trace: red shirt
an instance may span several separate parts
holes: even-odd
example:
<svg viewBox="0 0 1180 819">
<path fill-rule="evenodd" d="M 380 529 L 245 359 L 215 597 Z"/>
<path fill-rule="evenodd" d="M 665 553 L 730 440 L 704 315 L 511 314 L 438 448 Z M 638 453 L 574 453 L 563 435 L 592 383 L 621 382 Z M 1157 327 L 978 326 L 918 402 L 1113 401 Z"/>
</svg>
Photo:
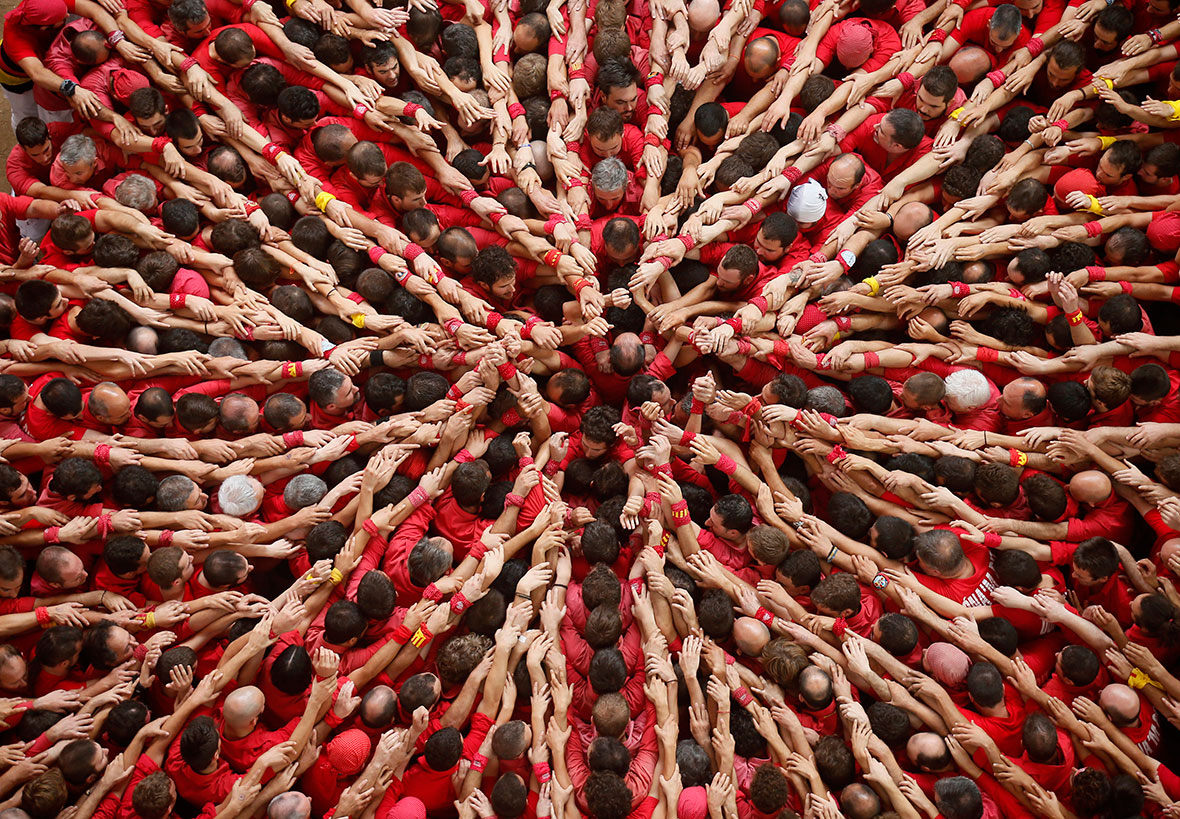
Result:
<svg viewBox="0 0 1180 819">
<path fill-rule="evenodd" d="M 925 136 L 916 147 L 897 156 L 892 156 L 879 146 L 874 138 L 874 132 L 877 126 L 884 118 L 886 114 L 877 114 L 869 117 L 841 141 L 839 147 L 842 152 L 857 152 L 879 173 L 886 182 L 911 165 L 933 148 L 933 140 Z"/>
</svg>

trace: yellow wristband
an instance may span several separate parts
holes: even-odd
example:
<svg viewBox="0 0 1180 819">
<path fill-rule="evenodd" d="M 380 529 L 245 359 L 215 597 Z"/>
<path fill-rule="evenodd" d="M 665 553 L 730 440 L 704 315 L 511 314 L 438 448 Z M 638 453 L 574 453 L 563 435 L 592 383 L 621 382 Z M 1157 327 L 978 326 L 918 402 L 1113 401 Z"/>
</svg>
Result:
<svg viewBox="0 0 1180 819">
<path fill-rule="evenodd" d="M 320 191 L 315 198 L 315 206 L 321 211 L 325 211 L 328 203 L 337 199 L 334 195 L 326 191 Z"/>
<path fill-rule="evenodd" d="M 344 577 L 343 573 L 338 568 L 333 568 L 330 573 L 329 578 L 330 582 L 334 585 L 339 585 L 343 581 Z"/>
<path fill-rule="evenodd" d="M 957 122 L 965 107 L 961 106 L 948 114 L 949 118 L 954 120 Z"/>
<path fill-rule="evenodd" d="M 840 340 L 842 336 L 840 331 L 836 331 L 833 335 L 832 338 L 832 342 L 836 342 Z"/>
<path fill-rule="evenodd" d="M 862 281 L 870 287 L 870 296 L 874 296 L 879 293 L 881 286 L 878 280 L 875 276 L 870 276 Z"/>
<path fill-rule="evenodd" d="M 1162 685 L 1140 669 L 1136 667 L 1133 670 L 1127 682 L 1128 686 L 1135 689 L 1141 689 L 1148 685 L 1151 685 L 1157 688 L 1162 688 Z"/>
<path fill-rule="evenodd" d="M 1016 462 L 1016 467 L 1022 467 L 1026 465 L 1028 461 L 1028 456 L 1025 452 L 1020 452 L 1017 457 Z"/>
<path fill-rule="evenodd" d="M 1100 145 L 1102 150 L 1106 150 L 1117 141 L 1118 137 L 1103 136 L 1099 136 Z"/>
<path fill-rule="evenodd" d="M 1180 119 L 1180 101 L 1164 101 L 1167 105 L 1171 107 L 1173 111 L 1173 113 L 1170 118 L 1173 120 Z"/>
<path fill-rule="evenodd" d="M 1103 209 L 1097 198 L 1092 195 L 1087 195 L 1087 203 L 1086 211 L 1099 215 L 1104 215 Z"/>
<path fill-rule="evenodd" d="M 428 640 L 419 627 L 414 633 L 411 638 L 411 643 L 415 648 L 420 648 L 428 642 Z"/>
<path fill-rule="evenodd" d="M 145 628 L 154 628 L 156 623 L 155 612 L 148 612 L 145 616 L 144 620 L 144 624 Z"/>
<path fill-rule="evenodd" d="M 1114 82 L 1111 78 L 1101 77 L 1096 78 L 1101 81 L 1107 86 L 1108 90 L 1114 90 Z"/>
<path fill-rule="evenodd" d="M 351 323 L 359 329 L 364 329 L 365 325 L 365 314 L 361 313 L 356 313 L 351 318 Z"/>
</svg>

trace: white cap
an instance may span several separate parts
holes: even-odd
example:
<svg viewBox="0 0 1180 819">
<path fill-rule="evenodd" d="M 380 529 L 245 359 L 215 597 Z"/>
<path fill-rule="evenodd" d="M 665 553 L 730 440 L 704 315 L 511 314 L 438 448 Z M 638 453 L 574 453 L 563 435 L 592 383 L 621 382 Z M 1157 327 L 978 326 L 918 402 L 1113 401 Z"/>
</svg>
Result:
<svg viewBox="0 0 1180 819">
<path fill-rule="evenodd" d="M 814 179 L 794 188 L 791 192 L 788 200 L 787 211 L 790 216 L 799 222 L 808 223 L 815 222 L 822 218 L 825 213 L 828 195 L 826 190 L 821 183 Z"/>
</svg>

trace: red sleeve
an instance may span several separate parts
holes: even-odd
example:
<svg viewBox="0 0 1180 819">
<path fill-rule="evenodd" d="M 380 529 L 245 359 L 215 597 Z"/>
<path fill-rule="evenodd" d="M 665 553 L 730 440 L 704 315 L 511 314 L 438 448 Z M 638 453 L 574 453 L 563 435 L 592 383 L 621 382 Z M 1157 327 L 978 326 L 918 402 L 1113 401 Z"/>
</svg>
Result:
<svg viewBox="0 0 1180 819">
<path fill-rule="evenodd" d="M 650 714 L 638 747 L 633 756 L 625 782 L 632 791 L 632 809 L 637 808 L 642 800 L 648 797 L 659 754 L 658 743 L 654 728 L 655 724 L 654 714 Z M 643 675 L 638 673 L 637 678 L 642 679 Z"/>
<path fill-rule="evenodd" d="M 14 193 L 23 195 L 34 184 L 41 181 L 30 170 L 32 163 L 23 149 L 16 147 L 9 155 L 6 162 L 6 168 L 7 178 Z"/>
<path fill-rule="evenodd" d="M 1124 525 L 1130 509 L 1119 504 L 1112 505 L 1092 509 L 1084 518 L 1073 518 L 1069 520 L 1066 538 L 1072 542 L 1079 542 L 1088 538 L 1102 535 Z"/>
<path fill-rule="evenodd" d="M 567 617 L 562 619 L 560 626 L 563 647 L 563 651 L 569 664 L 581 671 L 587 670 L 594 651 L 578 632 L 568 616 Z"/>
<path fill-rule="evenodd" d="M 825 66 L 829 65 L 835 57 L 835 47 L 839 34 L 845 24 L 846 23 L 842 22 L 831 27 L 818 44 L 816 48 L 816 59 L 820 61 Z"/>
</svg>

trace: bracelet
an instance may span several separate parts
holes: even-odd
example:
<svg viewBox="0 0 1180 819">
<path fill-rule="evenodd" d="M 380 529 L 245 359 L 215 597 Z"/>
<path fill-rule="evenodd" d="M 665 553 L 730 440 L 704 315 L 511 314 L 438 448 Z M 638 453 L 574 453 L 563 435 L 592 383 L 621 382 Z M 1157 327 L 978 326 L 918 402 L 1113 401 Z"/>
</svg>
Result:
<svg viewBox="0 0 1180 819">
<path fill-rule="evenodd" d="M 522 507 L 525 501 L 524 497 L 514 492 L 510 492 L 505 497 L 505 507 Z"/>
<path fill-rule="evenodd" d="M 715 465 L 717 469 L 727 476 L 731 477 L 737 472 L 737 464 L 733 459 L 726 455 L 722 455 Z"/>
<path fill-rule="evenodd" d="M 1091 238 L 1097 238 L 1103 234 L 1103 230 L 1100 219 L 1095 221 L 1087 222 L 1084 226 L 1087 236 Z"/>
<path fill-rule="evenodd" d="M 344 580 L 344 576 L 340 569 L 334 567 L 329 574 L 329 581 L 334 585 L 338 585 Z"/>
<path fill-rule="evenodd" d="M 953 281 L 949 283 L 951 290 L 952 296 L 956 298 L 961 298 L 970 295 L 970 286 L 960 281 Z"/>
<path fill-rule="evenodd" d="M 304 434 L 302 430 L 295 430 L 283 434 L 282 439 L 284 443 L 289 447 L 296 447 L 303 446 L 304 442 Z"/>
<path fill-rule="evenodd" d="M 482 754 L 476 753 L 471 760 L 471 770 L 479 772 L 483 772 L 488 762 L 488 758 Z"/>
<path fill-rule="evenodd" d="M 485 326 L 490 331 L 494 331 L 503 317 L 499 312 L 493 311 L 488 314 Z"/>
<path fill-rule="evenodd" d="M 837 555 L 839 551 L 838 547 L 834 544 L 833 545 L 826 558 L 825 557 L 826 562 L 831 563 Z"/>
<path fill-rule="evenodd" d="M 392 631 L 391 638 L 396 644 L 405 645 L 410 639 L 412 634 L 407 626 L 403 623 Z"/>
<path fill-rule="evenodd" d="M 321 212 L 325 211 L 329 203 L 336 200 L 336 196 L 326 191 L 321 190 L 316 196 L 314 201 L 316 206 Z"/>
<path fill-rule="evenodd" d="M 127 38 L 125 34 L 121 29 L 116 29 L 107 35 L 106 42 L 109 48 L 113 49 L 121 42 Z"/>
<path fill-rule="evenodd" d="M 413 646 L 417 648 L 422 648 L 432 640 L 433 636 L 425 626 L 421 624 L 412 636 L 410 641 Z"/>
<path fill-rule="evenodd" d="M 514 119 L 526 116 L 526 108 L 519 102 L 515 102 L 508 105 L 507 110 L 510 118 Z"/>
<path fill-rule="evenodd" d="M 755 617 L 769 627 L 773 622 L 775 615 L 764 607 L 760 606 L 757 610 Z"/>
<path fill-rule="evenodd" d="M 497 371 L 503 381 L 509 381 L 517 375 L 517 369 L 514 363 L 509 361 L 497 366 Z"/>
<path fill-rule="evenodd" d="M 443 597 L 443 592 L 438 588 L 436 584 L 432 582 L 422 591 L 422 598 L 434 602 L 436 602 Z"/>
<path fill-rule="evenodd" d="M 847 457 L 847 453 L 841 445 L 837 444 L 832 449 L 827 455 L 826 458 L 828 462 L 833 464 Z"/>
<path fill-rule="evenodd" d="M 762 209 L 762 203 L 756 199 L 751 198 L 744 201 L 743 205 L 750 211 L 752 215 L 757 215 Z"/>
<path fill-rule="evenodd" d="M 402 116 L 409 117 L 414 117 L 419 110 L 422 110 L 422 106 L 408 101 L 404 106 Z"/>
<path fill-rule="evenodd" d="M 43 532 L 43 539 L 46 544 L 56 544 L 60 543 L 60 526 L 49 526 Z"/>
<path fill-rule="evenodd" d="M 1002 544 L 1003 537 L 997 533 L 987 532 L 984 536 L 983 545 L 988 548 L 999 548 Z"/>
<path fill-rule="evenodd" d="M 166 529 L 161 531 L 158 543 L 159 547 L 167 547 L 173 542 L 174 534 L 175 534 L 172 530 Z"/>
<path fill-rule="evenodd" d="M 888 585 L 890 581 L 888 577 L 881 573 L 879 573 L 874 576 L 872 583 L 873 587 L 879 590 L 885 589 Z"/>
<path fill-rule="evenodd" d="M 357 104 L 352 111 L 353 118 L 362 119 L 371 110 L 368 105 L 362 102 Z"/>
<path fill-rule="evenodd" d="M 1069 123 L 1064 119 L 1060 119 L 1050 123 L 1051 126 L 1056 127 L 1064 131 L 1069 129 Z"/>
<path fill-rule="evenodd" d="M 542 260 L 544 264 L 550 267 L 556 268 L 561 260 L 563 253 L 558 249 L 554 248 L 547 251 L 543 254 Z"/>
<path fill-rule="evenodd" d="M 408 261 L 412 261 L 423 254 L 425 251 L 421 246 L 414 242 L 410 242 L 404 247 L 402 255 Z"/>
<path fill-rule="evenodd" d="M 34 611 L 37 622 L 43 628 L 47 628 L 51 626 L 53 621 L 49 613 L 48 608 L 44 606 L 36 607 Z"/>
<path fill-rule="evenodd" d="M 1075 312 L 1067 316 L 1067 321 L 1070 326 L 1078 326 L 1084 322 L 1084 314 L 1080 309 Z"/>
<path fill-rule="evenodd" d="M 551 772 L 549 764 L 546 762 L 538 762 L 533 767 L 533 772 L 539 783 L 543 784 L 549 781 L 551 777 Z"/>
<path fill-rule="evenodd" d="M 869 285 L 869 296 L 875 296 L 881 291 L 881 285 L 876 276 L 871 276 L 864 279 L 862 283 Z"/>
<path fill-rule="evenodd" d="M 1162 689 L 1163 685 L 1135 666 L 1127 682 L 1128 686 L 1135 689 L 1142 689 L 1146 686 L 1149 685 Z"/>
<path fill-rule="evenodd" d="M 746 686 L 741 686 L 733 692 L 733 698 L 743 707 L 747 706 L 753 699 L 753 695 Z"/>
<path fill-rule="evenodd" d="M 415 509 L 419 508 L 429 500 L 429 496 L 425 489 L 420 486 L 414 489 L 409 495 L 408 498 L 412 505 Z"/>
<path fill-rule="evenodd" d="M 145 614 L 143 626 L 146 628 L 151 629 L 156 627 L 156 617 L 154 611 L 150 611 Z"/>
<path fill-rule="evenodd" d="M 1040 55 L 1044 49 L 1044 41 L 1039 37 L 1033 37 L 1025 45 L 1031 56 L 1035 58 Z"/>
<path fill-rule="evenodd" d="M 453 596 L 450 602 L 450 608 L 452 612 L 461 613 L 470 606 L 470 601 L 460 592 L 456 592 Z"/>
<path fill-rule="evenodd" d="M 1010 466 L 1015 468 L 1022 467 L 1027 464 L 1028 458 L 1027 454 L 1013 448 L 1009 448 L 1009 462 Z"/>
<path fill-rule="evenodd" d="M 352 314 L 351 321 L 352 324 L 359 329 L 364 329 L 365 325 L 365 314 L 361 313 Z"/>
</svg>

